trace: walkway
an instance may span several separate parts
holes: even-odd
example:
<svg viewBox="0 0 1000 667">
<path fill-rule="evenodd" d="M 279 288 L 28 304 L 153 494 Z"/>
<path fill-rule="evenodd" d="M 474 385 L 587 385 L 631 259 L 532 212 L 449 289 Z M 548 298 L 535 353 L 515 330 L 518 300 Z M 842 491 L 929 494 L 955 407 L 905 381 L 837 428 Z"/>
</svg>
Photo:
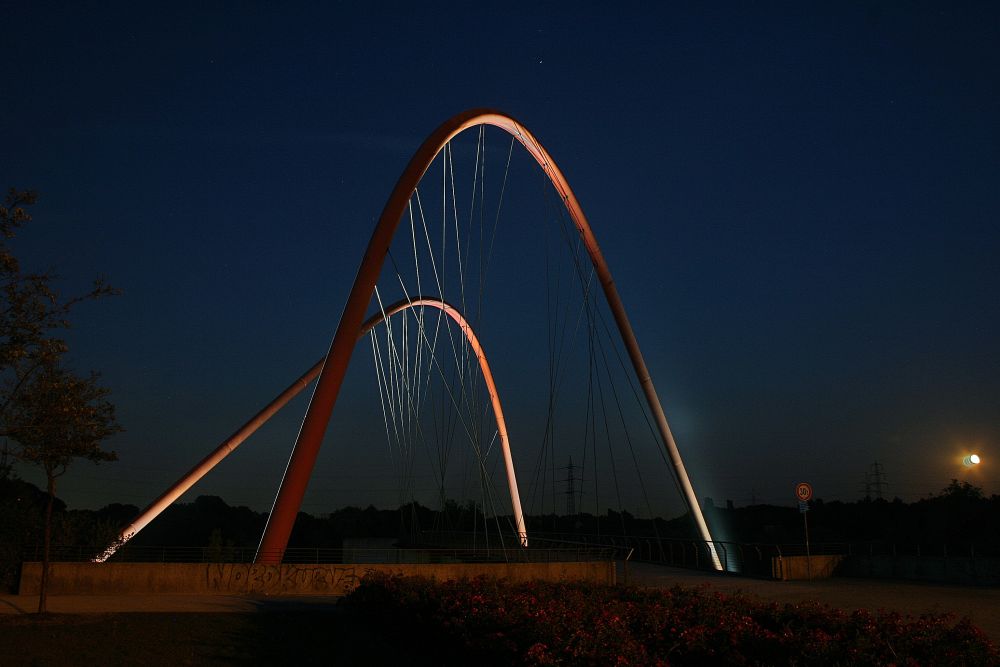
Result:
<svg viewBox="0 0 1000 667">
<path fill-rule="evenodd" d="M 631 581 L 636 585 L 658 587 L 709 585 L 713 590 L 731 593 L 740 592 L 765 600 L 783 603 L 815 601 L 846 610 L 861 608 L 891 610 L 911 615 L 952 613 L 960 617 L 967 616 L 995 642 L 1000 644 L 1000 588 L 963 586 L 904 581 L 852 578 L 836 578 L 812 581 L 779 581 L 723 575 L 645 564 L 635 563 L 630 566 Z"/>
</svg>

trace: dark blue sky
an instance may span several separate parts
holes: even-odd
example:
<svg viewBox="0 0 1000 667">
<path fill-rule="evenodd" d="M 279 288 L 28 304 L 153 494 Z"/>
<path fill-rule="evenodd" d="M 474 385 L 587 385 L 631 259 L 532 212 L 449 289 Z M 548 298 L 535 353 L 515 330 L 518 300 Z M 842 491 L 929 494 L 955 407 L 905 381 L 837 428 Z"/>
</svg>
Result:
<svg viewBox="0 0 1000 667">
<path fill-rule="evenodd" d="M 65 497 L 79 507 L 126 501 L 142 506 L 326 350 L 370 231 L 399 172 L 424 137 L 443 120 L 469 107 L 495 107 L 516 116 L 542 141 L 566 173 L 601 241 L 700 495 L 791 503 L 794 482 L 811 481 L 822 498 L 856 499 L 872 461 L 884 463 L 892 494 L 915 500 L 959 477 L 1000 493 L 1000 309 L 996 295 L 1000 282 L 1000 10 L 992 3 L 920 3 L 904 6 L 713 3 L 695 7 L 647 3 L 505 3 L 489 6 L 377 3 L 235 4 L 215 9 L 177 2 L 154 9 L 129 3 L 3 3 L 0 184 L 40 190 L 35 222 L 15 242 L 27 264 L 57 269 L 69 294 L 99 272 L 125 291 L 123 297 L 79 308 L 71 338 L 77 368 L 102 370 L 127 431 L 114 441 L 121 462 L 96 468 L 81 464 L 64 480 Z M 264 510 L 271 502 L 304 406 L 297 403 L 280 423 L 266 430 L 198 489 Z M 365 498 L 366 488 L 385 486 L 378 454 L 348 464 L 331 439 L 304 509 L 315 512 Z M 495 367 L 513 367 L 518 339 L 482 331 Z M 365 431 L 356 396 L 333 416 L 349 440 Z M 958 460 L 974 447 L 985 459 L 979 470 L 963 471 Z"/>
</svg>

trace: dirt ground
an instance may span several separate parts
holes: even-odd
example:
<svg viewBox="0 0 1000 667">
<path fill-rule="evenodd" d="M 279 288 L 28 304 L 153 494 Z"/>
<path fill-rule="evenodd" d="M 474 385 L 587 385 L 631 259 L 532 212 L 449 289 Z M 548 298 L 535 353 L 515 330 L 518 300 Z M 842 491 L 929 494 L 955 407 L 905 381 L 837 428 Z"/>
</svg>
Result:
<svg viewBox="0 0 1000 667">
<path fill-rule="evenodd" d="M 406 629 L 380 628 L 353 618 L 350 614 L 337 609 L 313 611 L 280 611 L 221 613 L 188 612 L 55 614 L 42 618 L 32 615 L 0 615 L 0 664 L 6 667 L 88 665 L 128 666 L 330 664 L 383 666 L 457 664 L 458 660 L 428 653 Z"/>
</svg>

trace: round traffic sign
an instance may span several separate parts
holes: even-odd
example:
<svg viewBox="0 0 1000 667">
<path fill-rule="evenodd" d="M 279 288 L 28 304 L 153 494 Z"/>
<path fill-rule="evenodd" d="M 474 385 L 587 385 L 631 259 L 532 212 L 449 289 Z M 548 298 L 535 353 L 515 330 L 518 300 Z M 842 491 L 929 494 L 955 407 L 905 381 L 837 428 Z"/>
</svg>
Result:
<svg viewBox="0 0 1000 667">
<path fill-rule="evenodd" d="M 797 499 L 802 502 L 810 500 L 813 494 L 813 490 L 810 484 L 803 482 L 796 485 L 795 492 Z"/>
</svg>

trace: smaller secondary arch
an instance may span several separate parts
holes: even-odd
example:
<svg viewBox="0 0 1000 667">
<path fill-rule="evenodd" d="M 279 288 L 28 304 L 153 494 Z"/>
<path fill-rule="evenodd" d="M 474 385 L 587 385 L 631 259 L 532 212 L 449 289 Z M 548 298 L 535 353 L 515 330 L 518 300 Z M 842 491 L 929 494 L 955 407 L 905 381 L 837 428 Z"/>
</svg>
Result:
<svg viewBox="0 0 1000 667">
<path fill-rule="evenodd" d="M 521 506 L 505 420 L 499 396 L 491 370 L 481 344 L 471 326 L 458 309 L 441 300 L 432 298 L 417 298 L 398 302 L 385 310 L 383 320 L 406 309 L 424 306 L 437 308 L 450 317 L 460 328 L 477 358 L 490 399 L 497 425 L 498 437 L 501 444 L 517 534 L 521 546 L 528 547 L 528 541 L 525 523 Z M 366 321 L 362 328 L 361 335 L 372 329 L 378 322 L 369 325 Z M 258 552 L 258 562 L 262 556 Z"/>
<path fill-rule="evenodd" d="M 325 360 L 324 356 L 275 398 L 142 511 L 138 517 L 120 532 L 112 544 L 94 558 L 93 562 L 104 562 L 199 481 L 307 387 L 321 373 Z M 518 539 L 522 546 L 528 546 L 526 527 L 521 505 L 505 420 L 496 385 L 483 348 L 472 327 L 457 308 L 442 300 L 429 296 L 399 301 L 374 314 L 363 323 L 358 333 L 358 340 L 392 315 L 417 307 L 437 308 L 457 323 L 476 355 L 490 396 L 502 449 Z"/>
</svg>

